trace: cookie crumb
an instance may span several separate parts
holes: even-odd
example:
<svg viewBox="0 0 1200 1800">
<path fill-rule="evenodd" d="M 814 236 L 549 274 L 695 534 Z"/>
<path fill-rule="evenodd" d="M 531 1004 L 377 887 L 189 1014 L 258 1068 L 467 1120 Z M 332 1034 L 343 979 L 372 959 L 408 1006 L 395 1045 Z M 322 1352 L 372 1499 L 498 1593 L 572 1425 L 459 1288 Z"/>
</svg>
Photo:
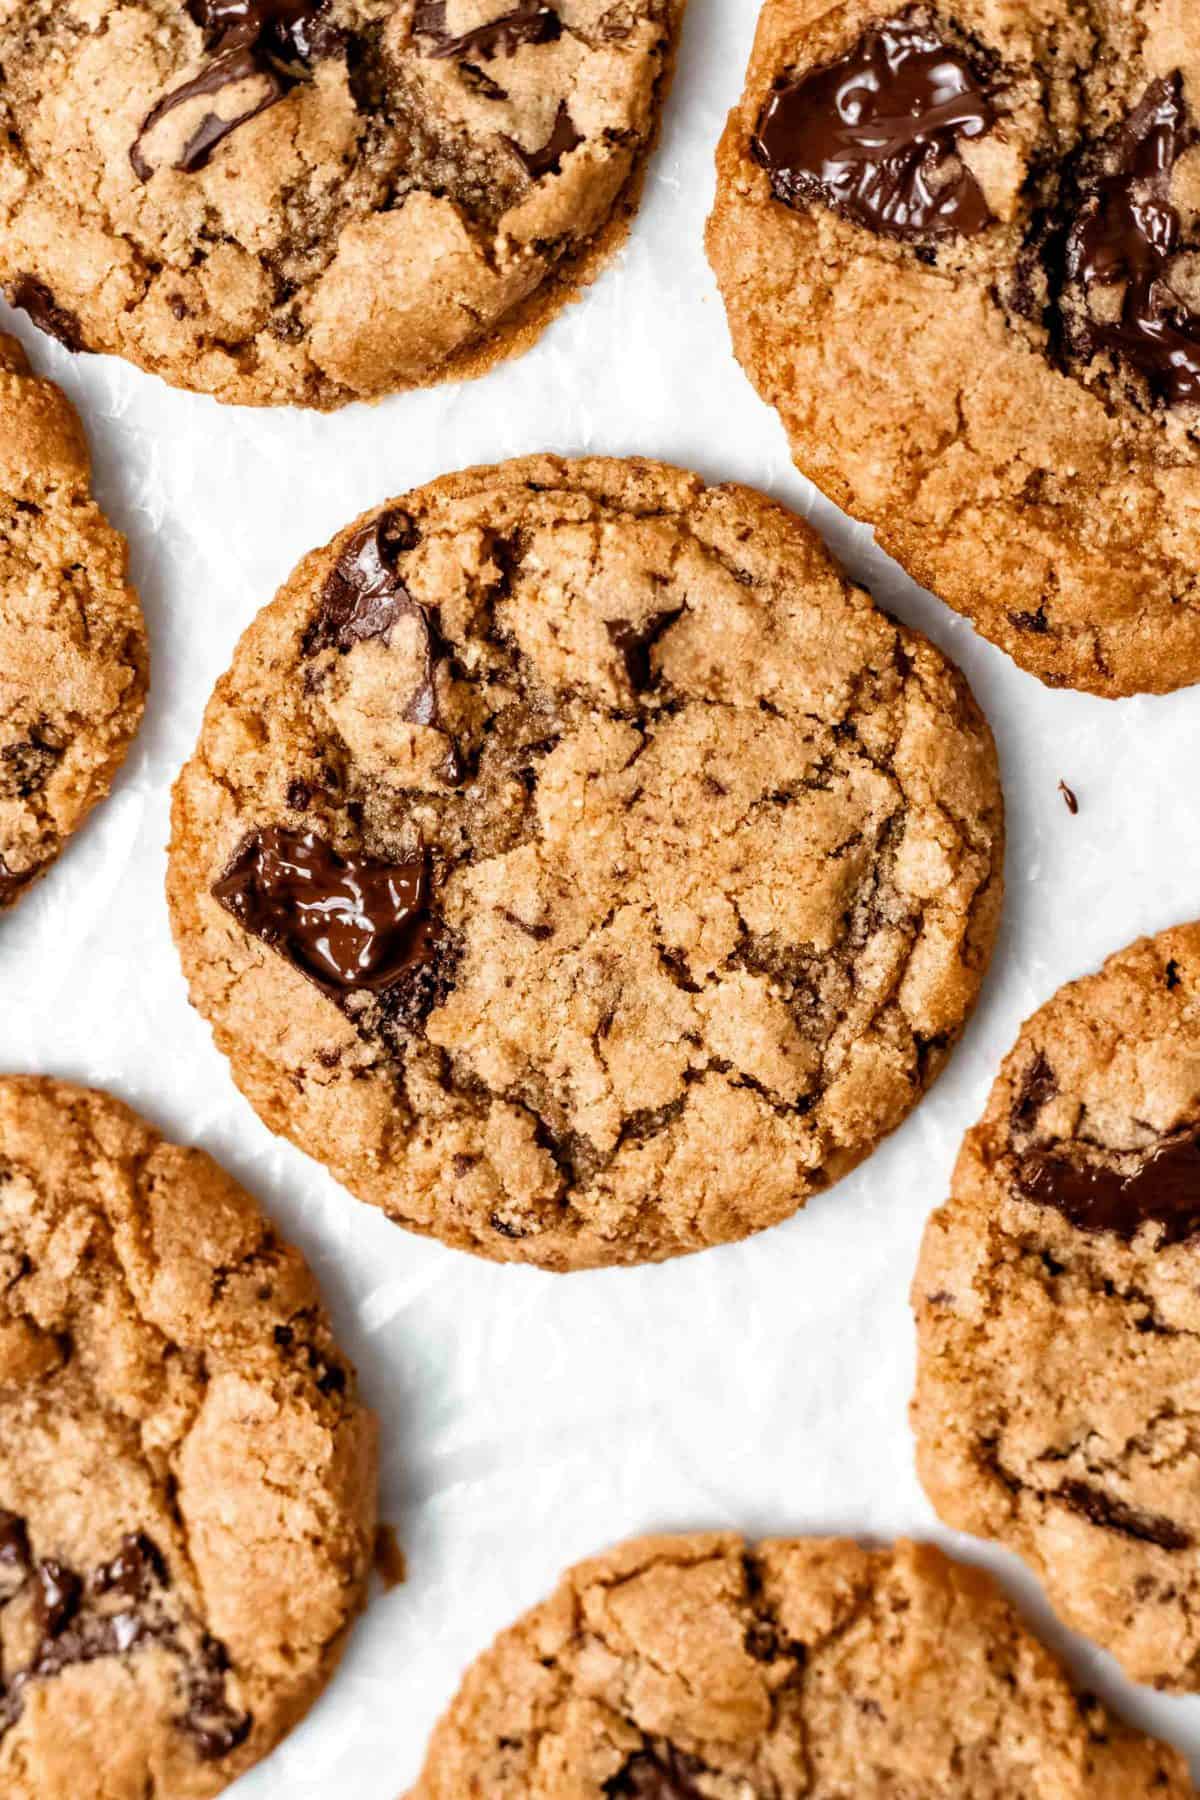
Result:
<svg viewBox="0 0 1200 1800">
<path fill-rule="evenodd" d="M 389 1592 L 404 1584 L 407 1579 L 406 1557 L 398 1541 L 395 1526 L 382 1522 L 377 1528 L 374 1547 L 374 1570 Z"/>
<path fill-rule="evenodd" d="M 1079 814 L 1079 803 L 1075 792 L 1068 786 L 1064 780 L 1060 779 L 1058 783 L 1058 791 L 1062 796 L 1067 809 L 1073 817 Z"/>
</svg>

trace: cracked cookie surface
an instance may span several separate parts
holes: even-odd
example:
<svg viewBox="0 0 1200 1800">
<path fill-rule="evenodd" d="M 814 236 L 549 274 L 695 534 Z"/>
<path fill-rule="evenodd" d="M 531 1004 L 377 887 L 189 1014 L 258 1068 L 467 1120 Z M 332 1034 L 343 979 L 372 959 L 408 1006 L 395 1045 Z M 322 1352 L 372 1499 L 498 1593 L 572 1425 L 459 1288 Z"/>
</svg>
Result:
<svg viewBox="0 0 1200 1800">
<path fill-rule="evenodd" d="M 189 1800 L 215 1795 L 268 1752 L 307 1709 L 327 1681 L 365 1596 L 375 1515 L 375 1425 L 357 1398 L 354 1371 L 336 1347 L 311 1274 L 240 1189 L 202 1152 L 173 1147 L 110 1096 L 45 1080 L 0 1077 L 0 1789 L 8 1800 L 143 1800 L 150 1795 Z"/>
<path fill-rule="evenodd" d="M 956 7 L 885 5 L 879 0 L 767 0 L 742 98 L 723 137 L 708 242 L 740 363 L 785 424 L 797 464 L 841 506 L 874 526 L 882 546 L 1021 665 L 1047 682 L 1109 695 L 1166 691 L 1200 679 L 1200 26 L 1189 0 L 965 0 Z"/>
<path fill-rule="evenodd" d="M 408 1800 L 459 1800 L 468 1793 L 523 1800 L 743 1800 L 881 1800 L 903 1793 L 947 1800 L 1060 1800 L 1193 1792 L 1181 1756 L 1114 1721 L 1098 1703 L 1075 1694 L 1058 1663 L 1022 1626 L 991 1579 L 928 1548 L 905 1543 L 875 1551 L 841 1540 L 774 1540 L 752 1547 L 729 1533 L 637 1540 L 570 1571 L 550 1600 L 525 1616 L 476 1662 L 432 1739 L 426 1765 Z"/>
<path fill-rule="evenodd" d="M 1099 973 L 1066 986 L 1026 1024 L 997 1081 L 984 1116 L 964 1141 L 949 1201 L 930 1221 L 913 1290 L 921 1350 L 913 1415 L 921 1479 L 940 1513 L 953 1526 L 1001 1540 L 1031 1561 L 1064 1619 L 1116 1654 L 1134 1678 L 1164 1687 L 1200 1689 L 1200 1462 L 1196 1450 L 1200 1378 L 1200 925 L 1188 925 L 1145 940 L 1112 957 Z"/>
<path fill-rule="evenodd" d="M 530 342 L 554 311 L 589 281 L 626 229 L 665 93 L 684 0 L 70 0 L 35 0 L 0 16 L 0 277 L 12 301 L 72 348 L 116 352 L 175 383 L 242 404 L 297 403 L 321 408 L 480 371 Z"/>
<path fill-rule="evenodd" d="M 561 1269 L 656 1259 L 741 1237 L 780 1220 L 857 1163 L 909 1110 L 942 1065 L 975 999 L 994 934 L 1001 894 L 1002 811 L 992 739 L 961 677 L 924 639 L 892 623 L 841 576 L 808 526 L 759 496 L 647 462 L 530 460 L 449 477 L 370 514 L 304 563 L 247 633 L 208 707 L 197 752 L 176 786 L 168 898 L 191 993 L 257 1111 L 399 1222 L 485 1255 Z"/>
<path fill-rule="evenodd" d="M 90 496 L 90 460 L 78 418 L 58 387 L 33 375 L 18 340 L 0 333 L 0 912 L 16 902 L 57 857 L 67 839 L 107 791 L 141 720 L 147 681 L 147 639 L 138 599 L 126 578 L 127 547 Z"/>
</svg>

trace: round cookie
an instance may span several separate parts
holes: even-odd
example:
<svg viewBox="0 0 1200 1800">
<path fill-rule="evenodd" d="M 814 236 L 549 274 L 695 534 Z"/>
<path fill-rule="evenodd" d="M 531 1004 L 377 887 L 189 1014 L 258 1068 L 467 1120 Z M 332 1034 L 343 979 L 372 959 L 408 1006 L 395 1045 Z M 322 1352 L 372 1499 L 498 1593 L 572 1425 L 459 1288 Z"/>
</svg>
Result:
<svg viewBox="0 0 1200 1800">
<path fill-rule="evenodd" d="M 955 1172 L 951 1200 L 930 1220 L 913 1289 L 921 1349 L 913 1412 L 921 1478 L 939 1513 L 954 1527 L 999 1539 L 1031 1561 L 1064 1619 L 1115 1654 L 1134 1678 L 1164 1687 L 1200 1690 L 1200 1465 L 1195 1428 L 1200 1400 L 1200 928 L 1193 924 L 1138 943 L 1110 959 L 1098 974 L 1066 986 L 1027 1023 L 998 1078 L 982 1121 L 967 1135 Z"/>
<path fill-rule="evenodd" d="M 561 1269 L 658 1259 L 741 1237 L 783 1219 L 854 1165 L 906 1115 L 943 1063 L 974 1002 L 995 931 L 1001 896 L 1002 808 L 992 739 L 962 679 L 927 641 L 888 620 L 839 573 L 808 526 L 758 495 L 651 463 L 540 458 L 452 476 L 370 513 L 304 562 L 246 634 L 209 704 L 197 751 L 177 784 L 167 895 L 191 994 L 259 1114 L 402 1224 L 487 1256 Z"/>
<path fill-rule="evenodd" d="M 619 242 L 637 202 L 641 171 L 656 129 L 685 0 L 97 0 L 35 0 L 0 21 L 0 112 L 10 131 L 0 158 L 0 277 L 11 300 L 71 348 L 116 352 L 175 384 L 246 404 L 294 403 L 327 409 L 386 392 L 478 373 L 528 343 Z"/>
<path fill-rule="evenodd" d="M 1200 15 L 1189 0 L 965 0 L 953 7 L 872 0 L 766 0 L 742 101 L 723 135 L 708 243 L 741 365 L 784 422 L 797 464 L 839 504 L 874 527 L 882 545 L 1026 669 L 1048 682 L 1109 696 L 1173 689 L 1200 679 Z"/>
<path fill-rule="evenodd" d="M 923 1545 L 871 1550 L 840 1540 L 775 1540 L 750 1548 L 730 1533 L 644 1539 L 572 1569 L 549 1601 L 526 1615 L 475 1663 L 432 1739 L 425 1768 L 408 1800 L 457 1800 L 469 1791 L 502 1800 L 760 1800 L 890 1800 L 901 1793 L 927 1800 L 993 1800 L 1019 1794 L 1026 1800 L 1119 1800 L 1125 1794 L 1183 1796 L 1193 1793 L 1181 1756 L 1115 1721 L 1096 1701 L 1075 1695 L 1063 1670 L 1021 1624 L 991 1579 Z"/>
<path fill-rule="evenodd" d="M 248 1196 L 202 1152 L 175 1148 L 113 1098 L 48 1080 L 0 1078 L 0 1789 L 8 1800 L 141 1800 L 152 1793 L 180 1800 L 216 1795 L 274 1747 L 325 1686 L 364 1599 L 375 1518 L 375 1425 L 357 1398 L 354 1372 L 335 1345 L 314 1281 L 298 1253 L 282 1243 Z"/>
<path fill-rule="evenodd" d="M 141 720 L 147 683 L 147 641 L 138 599 L 126 579 L 127 547 L 90 497 L 90 460 L 78 419 L 59 388 L 33 376 L 19 342 L 0 333 L 0 911 L 13 904 L 57 856 L 68 838 L 108 789 Z"/>
</svg>

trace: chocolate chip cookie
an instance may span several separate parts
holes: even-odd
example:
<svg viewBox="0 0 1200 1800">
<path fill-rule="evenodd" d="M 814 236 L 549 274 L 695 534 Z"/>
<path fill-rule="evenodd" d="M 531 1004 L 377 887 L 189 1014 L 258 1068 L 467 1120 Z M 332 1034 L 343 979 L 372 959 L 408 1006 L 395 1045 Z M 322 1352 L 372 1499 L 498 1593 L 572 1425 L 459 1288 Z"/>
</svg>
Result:
<svg viewBox="0 0 1200 1800">
<path fill-rule="evenodd" d="M 355 1373 L 335 1345 L 315 1285 L 299 1254 L 280 1241 L 248 1196 L 199 1151 L 175 1148 L 111 1097 L 50 1081 L 4 1077 L 0 1082 L 0 1790 L 8 1800 L 141 1800 L 151 1794 L 183 1800 L 216 1795 L 275 1745 L 325 1686 L 365 1594 L 375 1508 L 375 1427 L 356 1396 Z"/>
<path fill-rule="evenodd" d="M 1064 987 L 1024 1028 L 993 1089 L 986 1113 L 964 1142 L 949 1201 L 930 1221 L 913 1291 L 920 1341 L 920 1372 L 913 1412 L 922 1480 L 941 1515 L 956 1527 L 1000 1539 L 1032 1562 L 1065 1620 L 1114 1652 L 1134 1678 L 1164 1687 L 1200 1689 L 1200 1469 L 1195 1432 L 1200 1393 L 1200 926 L 1189 925 L 1140 942 L 1110 959 L 1098 974 Z"/>
<path fill-rule="evenodd" d="M 1166 691 L 1200 679 L 1200 15 L 1189 0 L 1035 0 L 896 5 L 879 0 L 767 0 L 744 92 L 720 145 L 718 195 L 707 238 L 740 361 L 764 398 L 781 412 L 797 463 L 839 504 L 875 527 L 881 543 L 918 578 L 1043 681 L 1108 695 Z"/>
<path fill-rule="evenodd" d="M 433 1738 L 425 1768 L 408 1800 L 460 1800 L 467 1792 L 511 1800 L 765 1800 L 890 1800 L 900 1794 L 943 1799 L 1122 1800 L 1125 1795 L 1180 1797 L 1193 1793 L 1182 1757 L 1116 1721 L 1095 1701 L 1075 1694 L 1059 1664 L 1026 1631 L 989 1577 L 912 1543 L 871 1551 L 841 1540 L 776 1540 L 751 1548 L 730 1533 L 644 1539 L 571 1570 L 550 1600 L 525 1616 L 476 1662 Z"/>
<path fill-rule="evenodd" d="M 93 6 L 31 0 L 0 23 L 0 275 L 10 299 L 71 348 L 117 352 L 173 383 L 237 402 L 336 407 L 355 399 L 479 372 L 530 341 L 622 238 L 665 94 L 684 0 L 101 0 Z"/>
<path fill-rule="evenodd" d="M 66 840 L 107 791 L 141 720 L 147 681 L 147 646 L 140 605 L 126 578 L 127 546 L 91 498 L 89 456 L 78 418 L 57 386 L 33 376 L 19 342 L 0 334 L 0 912 L 14 903 L 55 859 Z"/>
<path fill-rule="evenodd" d="M 756 494 L 650 463 L 540 457 L 449 477 L 366 516 L 305 562 L 247 633 L 208 707 L 197 752 L 176 786 L 168 898 L 191 993 L 259 1113 L 400 1223 L 485 1255 L 560 1269 L 657 1259 L 734 1239 L 781 1220 L 860 1161 L 907 1113 L 944 1062 L 973 1004 L 992 943 L 1001 896 L 1002 811 L 992 739 L 961 678 L 925 640 L 888 620 L 838 573 L 809 527 Z"/>
</svg>

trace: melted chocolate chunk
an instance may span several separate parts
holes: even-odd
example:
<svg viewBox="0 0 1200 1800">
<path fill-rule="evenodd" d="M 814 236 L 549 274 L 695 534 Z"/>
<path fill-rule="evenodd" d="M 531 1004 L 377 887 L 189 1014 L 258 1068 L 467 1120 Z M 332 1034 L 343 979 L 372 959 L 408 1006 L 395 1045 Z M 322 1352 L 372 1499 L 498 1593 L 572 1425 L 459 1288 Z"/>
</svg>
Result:
<svg viewBox="0 0 1200 1800">
<path fill-rule="evenodd" d="M 965 55 L 928 28 L 909 21 L 894 21 L 869 31 L 854 49 L 834 63 L 779 81 L 761 116 L 752 151 L 769 173 L 775 197 L 795 207 L 818 200 L 867 229 L 905 239 L 979 233 L 992 218 L 979 184 L 959 158 L 958 141 L 982 136 L 995 124 L 995 111 Z"/>
<path fill-rule="evenodd" d="M 544 0 L 522 0 L 509 12 L 457 36 L 447 32 L 447 0 L 419 0 L 414 16 L 413 27 L 415 33 L 433 39 L 432 59 L 447 59 L 474 55 L 490 61 L 497 55 L 511 56 L 523 45 L 556 41 L 562 34 L 562 22 L 555 8 Z"/>
<path fill-rule="evenodd" d="M 86 349 L 79 322 L 74 313 L 59 305 L 49 287 L 36 277 L 27 274 L 18 276 L 9 285 L 7 293 L 10 303 L 27 314 L 36 327 L 53 337 L 71 352 L 78 353 Z"/>
<path fill-rule="evenodd" d="M 1145 1223 L 1160 1226 L 1158 1248 L 1181 1244 L 1200 1232 L 1200 1128 L 1191 1128 L 1163 1140 L 1158 1146 L 1141 1156 L 1138 1166 L 1128 1175 L 1102 1163 L 1068 1159 L 1062 1148 L 1029 1151 L 1017 1160 L 1017 1185 L 1020 1196 L 1040 1205 L 1054 1207 L 1078 1230 L 1096 1234 L 1110 1233 L 1130 1242 Z"/>
<path fill-rule="evenodd" d="M 609 622 L 607 626 L 608 635 L 622 658 L 629 682 L 635 693 L 645 692 L 652 684 L 651 651 L 669 628 L 682 614 L 685 609 L 680 607 L 653 616 L 639 627 L 625 622 Z"/>
<path fill-rule="evenodd" d="M 227 118 L 214 111 L 203 115 L 171 166 L 188 174 L 205 167 L 218 145 L 241 125 L 281 100 L 302 78 L 315 60 L 338 52 L 344 45 L 343 34 L 324 17 L 327 0 L 188 0 L 188 11 L 205 34 L 205 44 L 213 58 L 200 74 L 168 93 L 146 115 L 128 155 L 138 180 L 147 182 L 156 170 L 143 150 L 147 136 L 162 119 L 187 101 L 218 93 L 238 83 L 249 83 L 251 89 L 241 110 Z"/>
<path fill-rule="evenodd" d="M 1015 1130 L 1028 1130 L 1034 1123 L 1041 1109 L 1058 1091 L 1056 1077 L 1044 1054 L 1038 1051 L 1023 1078 L 1020 1089 L 1013 1102 L 1010 1115 L 1011 1123 Z"/>
<path fill-rule="evenodd" d="M 0 1608 L 12 1599 L 24 1584 L 33 1563 L 24 1520 L 0 1508 Z"/>
<path fill-rule="evenodd" d="M 1193 1539 L 1189 1533 L 1173 1521 L 1159 1515 L 1144 1512 L 1082 1481 L 1072 1479 L 1051 1494 L 1069 1508 L 1099 1527 L 1169 1551 L 1183 1551 L 1192 1548 Z"/>
<path fill-rule="evenodd" d="M 358 991 L 383 992 L 434 955 L 434 933 L 428 914 L 428 881 L 424 853 L 395 865 L 364 856 L 341 857 L 319 835 L 271 825 L 249 836 L 212 890 L 214 896 L 248 931 L 286 956 L 301 973 L 335 1000 Z"/>
<path fill-rule="evenodd" d="M 1115 167 L 1086 198 L 1067 241 L 1067 280 L 1079 283 L 1086 303 L 1097 289 L 1123 286 L 1119 317 L 1105 322 L 1089 315 L 1067 329 L 1075 353 L 1088 357 L 1105 350 L 1143 374 L 1155 396 L 1172 405 L 1200 403 L 1200 318 L 1173 291 L 1168 280 L 1170 261 L 1180 246 L 1181 218 L 1169 199 L 1172 169 L 1199 137 L 1184 104 L 1182 76 L 1177 73 L 1154 82 L 1117 135 Z"/>
<path fill-rule="evenodd" d="M 606 1784 L 604 1791 L 613 1800 L 704 1800 L 700 1790 L 690 1777 L 704 1772 L 702 1763 L 669 1746 L 660 1752 L 645 1751 L 634 1756 L 618 1777 Z"/>
<path fill-rule="evenodd" d="M 162 1553 L 145 1533 L 126 1535 L 116 1556 L 95 1570 L 91 1579 L 91 1591 L 97 1595 L 113 1594 L 125 1600 L 136 1602 L 146 1599 L 154 1588 L 168 1587 L 168 1573 Z"/>
<path fill-rule="evenodd" d="M 535 152 L 528 152 L 511 137 L 505 137 L 504 141 L 521 162 L 532 180 L 538 180 L 550 173 L 557 174 L 561 172 L 562 159 L 581 145 L 585 140 L 575 127 L 566 102 L 560 104 L 551 136 L 545 145 Z"/>
<path fill-rule="evenodd" d="M 39 1629 L 45 1638 L 56 1638 L 61 1634 L 78 1610 L 84 1587 L 78 1575 L 56 1560 L 51 1559 L 40 1562 L 35 1569 L 37 1581 L 34 1598 L 34 1610 Z"/>
<path fill-rule="evenodd" d="M 230 1664 L 224 1646 L 206 1633 L 201 1644 L 199 1660 L 190 1666 L 186 1685 L 188 1703 L 186 1712 L 175 1722 L 192 1738 L 201 1759 L 214 1762 L 229 1754 L 244 1742 L 253 1726 L 252 1714 L 236 1712 L 225 1697 L 225 1676 Z"/>
</svg>

